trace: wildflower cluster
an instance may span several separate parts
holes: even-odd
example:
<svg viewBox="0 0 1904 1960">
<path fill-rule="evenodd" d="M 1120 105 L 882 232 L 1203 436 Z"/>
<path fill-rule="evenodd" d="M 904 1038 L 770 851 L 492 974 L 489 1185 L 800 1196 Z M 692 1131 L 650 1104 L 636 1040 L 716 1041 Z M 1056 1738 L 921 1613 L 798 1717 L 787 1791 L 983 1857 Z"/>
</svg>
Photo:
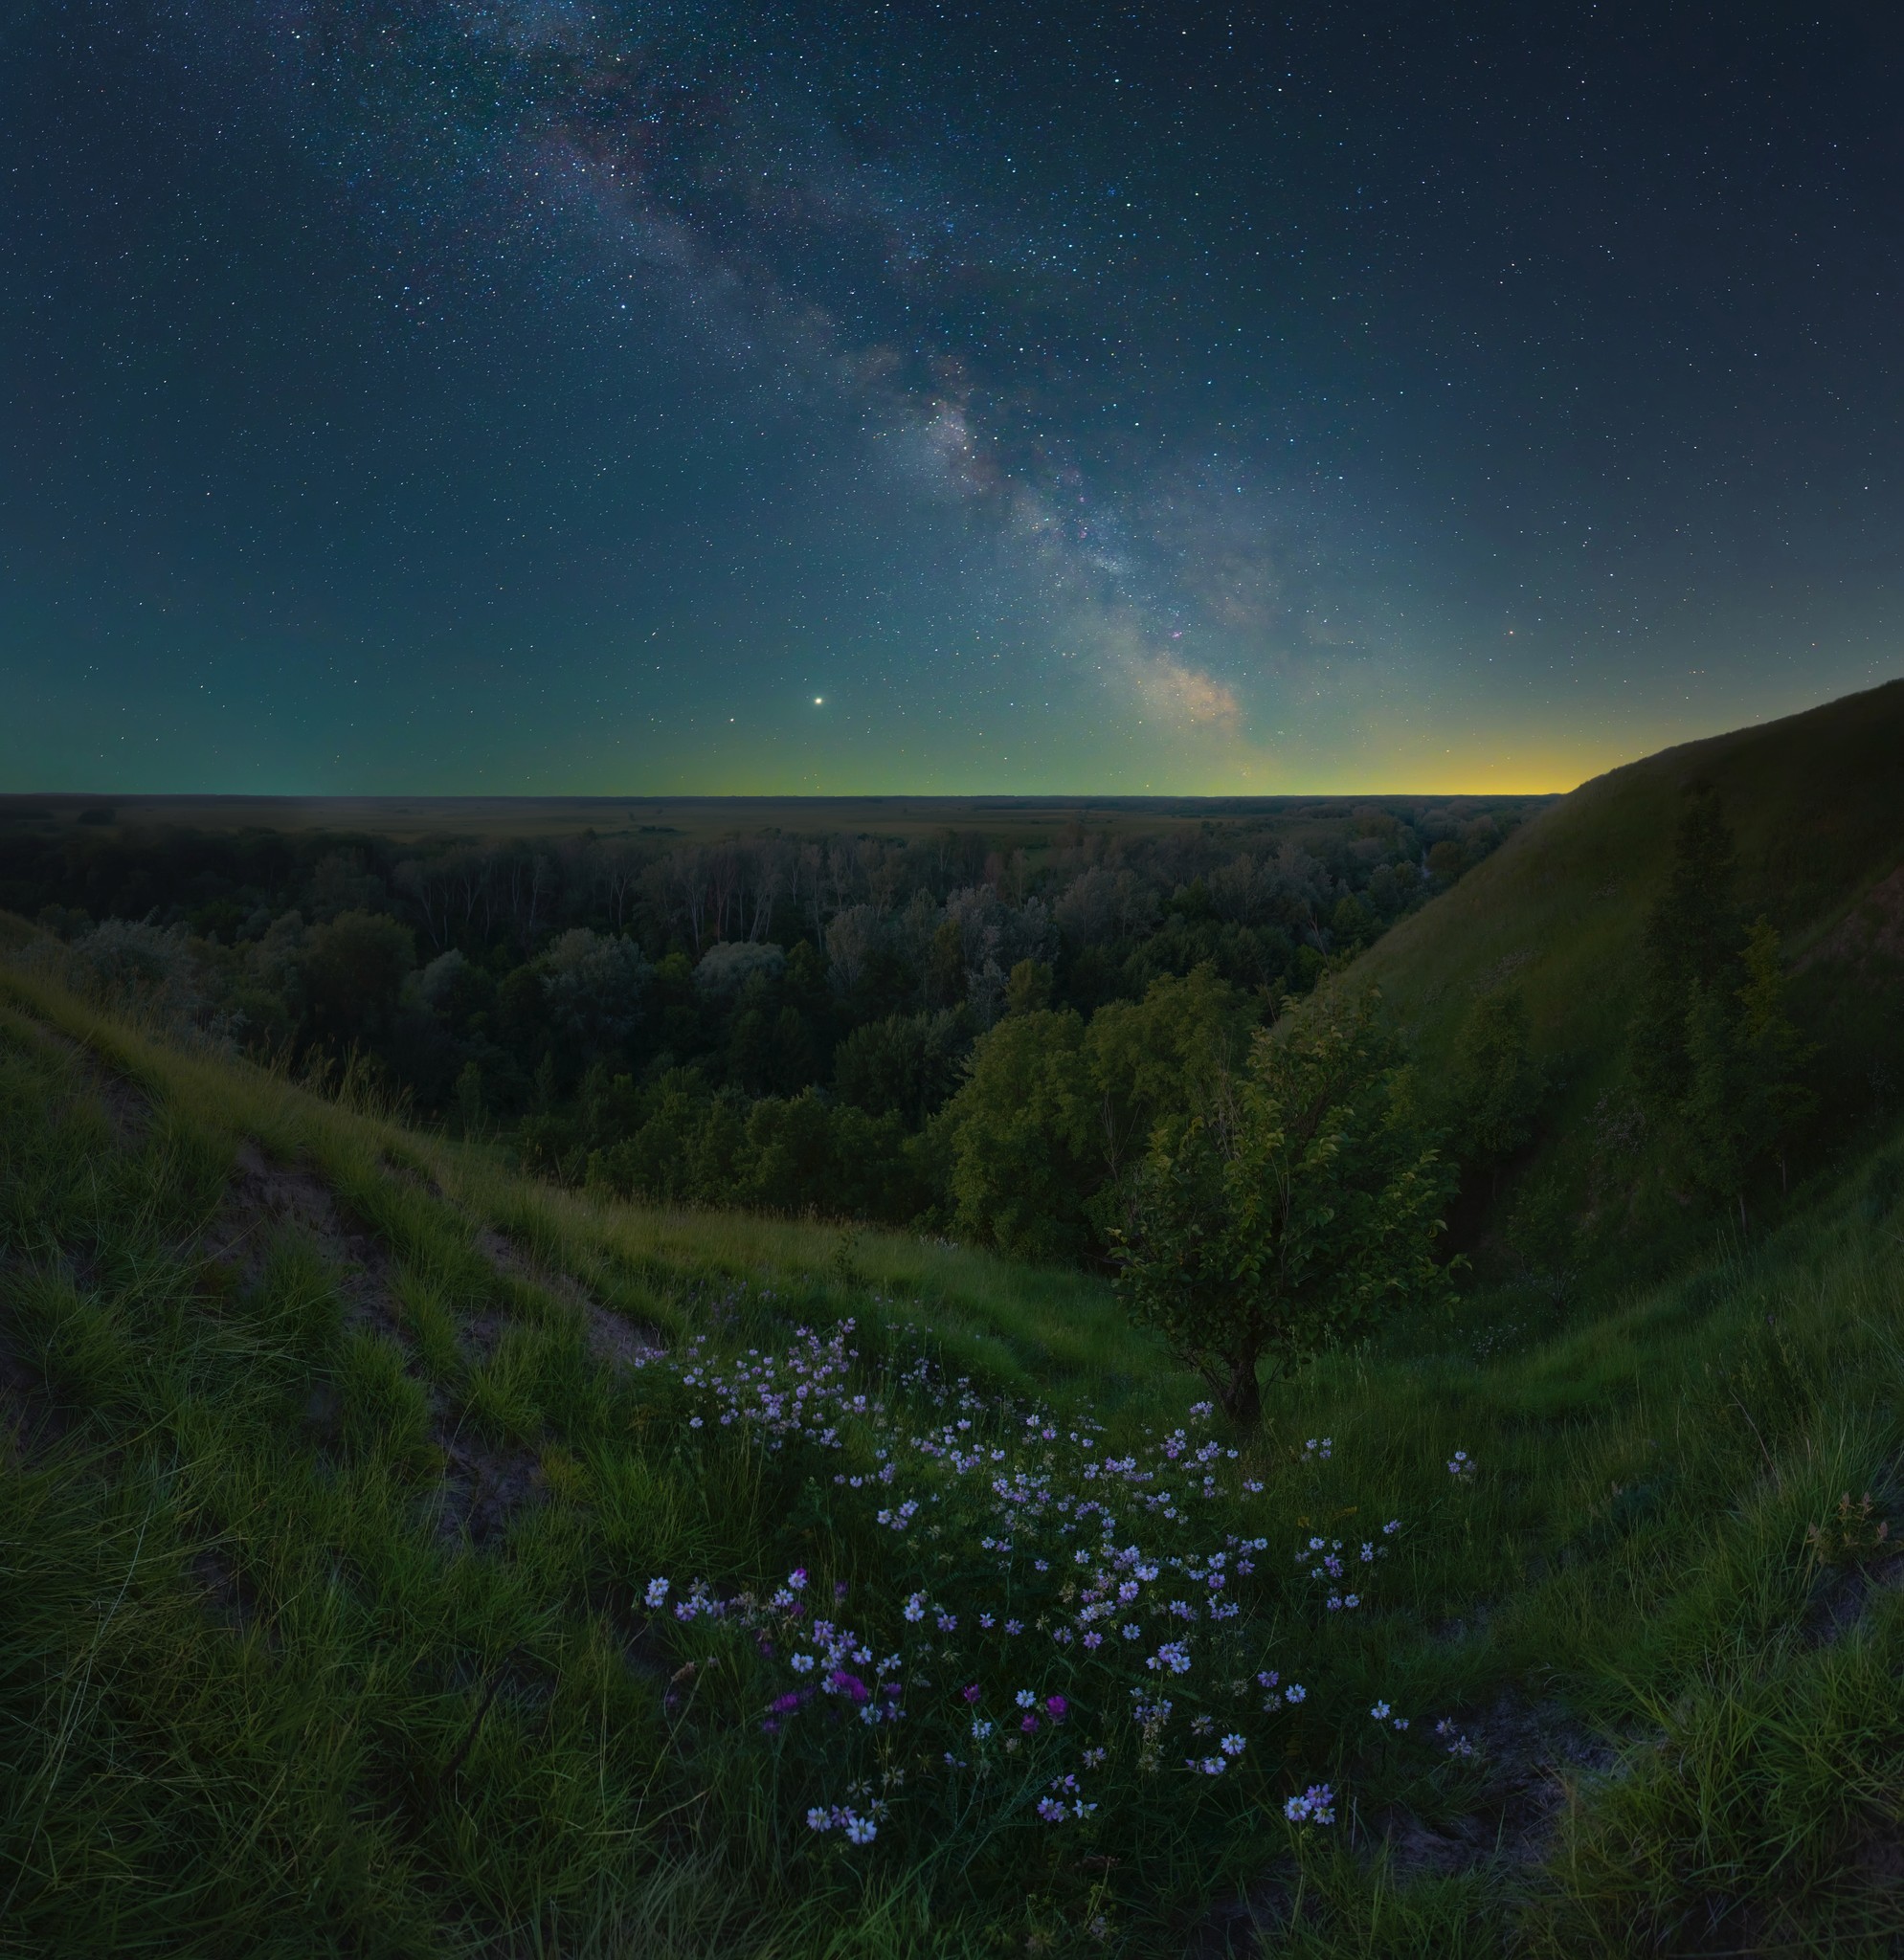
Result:
<svg viewBox="0 0 1904 1960">
<path fill-rule="evenodd" d="M 871 1807 L 870 1814 L 862 1816 L 851 1809 L 838 1806 L 813 1807 L 806 1813 L 806 1821 L 810 1829 L 820 1834 L 840 1829 L 849 1844 L 862 1845 L 872 1842 L 878 1835 L 878 1818 L 885 1815 L 887 1807 L 882 1800 Z"/>
<path fill-rule="evenodd" d="M 1471 1758 L 1476 1752 L 1474 1746 L 1459 1728 L 1452 1718 L 1444 1718 L 1436 1723 L 1434 1734 L 1443 1743 L 1446 1755 L 1459 1758 Z"/>
<path fill-rule="evenodd" d="M 1103 1829 L 1120 1802 L 1147 1778 L 1184 1776 L 1183 1794 L 1266 1804 L 1281 1800 L 1269 1781 L 1305 1737 L 1297 1725 L 1309 1690 L 1260 1662 L 1262 1609 L 1294 1599 L 1260 1509 L 1261 1482 L 1239 1477 L 1237 1450 L 1205 1431 L 1214 1410 L 1200 1403 L 1182 1426 L 1109 1450 L 1100 1424 L 979 1394 L 967 1380 L 942 1381 L 926 1360 L 879 1379 L 860 1370 L 849 1321 L 828 1334 L 797 1329 L 786 1348 L 717 1363 L 703 1343 L 644 1364 L 674 1375 L 689 1435 L 771 1454 L 799 1451 L 803 1475 L 834 1491 L 836 1529 L 863 1535 L 879 1575 L 853 1588 L 836 1583 L 831 1618 L 810 1609 L 810 1574 L 797 1569 L 773 1589 L 720 1597 L 700 1578 L 642 1574 L 637 1592 L 656 1623 L 675 1622 L 675 1640 L 729 1656 L 722 1680 L 752 1682 L 750 1723 L 816 1836 L 862 1846 L 916 1807 L 888 1808 L 909 1776 L 919 1813 L 1073 1831 Z M 1317 1629 L 1361 1601 L 1399 1519 L 1364 1544 L 1311 1537 L 1297 1550 L 1298 1576 L 1324 1588 Z M 1295 1800 L 1302 1823 L 1330 1823 L 1333 1796 L 1320 1784 Z"/>
<path fill-rule="evenodd" d="M 1288 1798 L 1284 1807 L 1285 1816 L 1292 1823 L 1327 1825 L 1334 1821 L 1333 1793 L 1329 1784 L 1310 1785 L 1303 1794 Z"/>
<path fill-rule="evenodd" d="M 1373 1541 L 1364 1541 L 1357 1551 L 1350 1550 L 1340 1539 L 1328 1540 L 1312 1535 L 1295 1554 L 1297 1564 L 1305 1567 L 1309 1578 L 1329 1587 L 1324 1606 L 1331 1612 L 1357 1609 L 1363 1601 L 1360 1592 L 1343 1590 L 1337 1582 L 1344 1580 L 1355 1563 L 1367 1568 L 1387 1554 L 1387 1545 Z M 1399 1520 L 1392 1520 L 1383 1526 L 1381 1535 L 1385 1540 L 1400 1528 Z"/>
</svg>

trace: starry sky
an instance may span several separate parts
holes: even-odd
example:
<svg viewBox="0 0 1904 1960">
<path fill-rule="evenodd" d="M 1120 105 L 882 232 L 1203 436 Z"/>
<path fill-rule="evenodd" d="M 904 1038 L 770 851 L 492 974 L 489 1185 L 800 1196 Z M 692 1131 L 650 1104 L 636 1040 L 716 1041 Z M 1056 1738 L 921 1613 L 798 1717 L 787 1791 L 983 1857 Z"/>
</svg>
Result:
<svg viewBox="0 0 1904 1960">
<path fill-rule="evenodd" d="M 791 0 L 5 0 L 0 46 L 0 788 L 320 793 L 1254 792 L 1555 790 L 1669 742 L 1780 714 L 1904 672 L 1904 29 L 1891 6 L 1348 5 L 791 4 Z"/>
</svg>

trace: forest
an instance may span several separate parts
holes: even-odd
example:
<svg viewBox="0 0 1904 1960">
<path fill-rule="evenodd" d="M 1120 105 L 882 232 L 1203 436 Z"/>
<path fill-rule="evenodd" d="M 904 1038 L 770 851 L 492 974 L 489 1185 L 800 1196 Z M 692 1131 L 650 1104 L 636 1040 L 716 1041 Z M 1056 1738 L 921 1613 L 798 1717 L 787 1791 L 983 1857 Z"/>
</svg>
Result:
<svg viewBox="0 0 1904 1960">
<path fill-rule="evenodd" d="M 918 835 L 768 834 L 681 843 L 664 824 L 529 839 L 165 827 L 119 821 L 113 809 L 16 806 L 0 824 L 0 903 L 57 936 L 69 980 L 101 1004 L 150 1012 L 307 1080 L 348 1078 L 452 1134 L 495 1142 L 532 1172 L 622 1196 L 918 1226 L 1034 1258 L 1102 1259 L 1121 1189 L 1158 1119 L 1189 1109 L 1261 1027 L 1491 854 L 1541 799 L 1286 803 L 1215 819 L 1069 825 L 1023 844 L 1004 826 Z"/>
</svg>

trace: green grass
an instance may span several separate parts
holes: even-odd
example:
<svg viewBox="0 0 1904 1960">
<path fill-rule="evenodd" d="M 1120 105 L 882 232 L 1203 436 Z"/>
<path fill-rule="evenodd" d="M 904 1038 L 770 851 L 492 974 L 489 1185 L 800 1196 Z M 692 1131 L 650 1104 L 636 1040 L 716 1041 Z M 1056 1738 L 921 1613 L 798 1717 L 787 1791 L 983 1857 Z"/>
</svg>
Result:
<svg viewBox="0 0 1904 1960">
<path fill-rule="evenodd" d="M 1633 1003 L 1645 910 L 1666 879 L 1683 791 L 1695 783 L 1714 788 L 1737 841 L 1741 901 L 1750 913 L 1766 912 L 1799 958 L 1820 950 L 1878 882 L 1904 860 L 1904 680 L 1776 722 L 1672 748 L 1597 778 L 1535 816 L 1454 888 L 1379 940 L 1355 971 L 1383 990 L 1435 1052 L 1445 1052 L 1473 993 L 1508 979 L 1522 987 L 1549 1052 L 1574 1061 L 1590 1080 L 1621 1058 Z M 1848 978 L 1846 959 L 1831 958 L 1815 984 L 1831 997 Z"/>
<path fill-rule="evenodd" d="M 1240 1950 L 1251 1926 L 1298 1954 L 1879 1953 L 1904 1939 L 1904 1601 L 1882 1557 L 1822 1569 L 1805 1539 L 1846 1492 L 1904 1515 L 1904 1140 L 1879 1144 L 1770 1236 L 1713 1239 L 1685 1269 L 1591 1314 L 1506 1331 L 1523 1305 L 1482 1298 L 1270 1392 L 1268 1419 L 1200 1515 L 1268 1539 L 1235 1620 L 1206 1632 L 1154 1765 L 1072 1649 L 999 1660 L 967 1623 L 906 1725 L 768 1742 L 758 1721 L 788 1664 L 735 1623 L 676 1620 L 640 1603 L 655 1575 L 763 1592 L 799 1564 L 820 1598 L 837 1579 L 879 1646 L 907 1640 L 906 1596 L 990 1598 L 985 1514 L 945 1476 L 936 1530 L 897 1537 L 831 1478 L 874 1469 L 878 1428 L 845 1426 L 840 1452 L 687 1421 L 716 1406 L 688 1379 L 856 1321 L 854 1383 L 919 1422 L 968 1407 L 975 1436 L 1035 1470 L 1042 1445 L 1013 1440 L 1034 1401 L 1063 1429 L 1096 1412 L 1117 1450 L 1183 1418 L 1195 1392 L 1095 1282 L 896 1236 L 597 1204 L 210 1054 L 179 1052 L 0 969 L 0 1948 L 28 1954 L 844 1955 Z M 1068 1683 L 1074 1709 L 979 1790 L 933 1768 L 968 1673 L 995 1713 L 1012 1682 Z M 1232 1773 L 1200 1779 L 1177 1767 L 1231 1662 L 1308 1683 L 1304 1706 L 1260 1717 Z M 1291 1559 L 1312 1532 L 1358 1543 L 1390 1516 L 1403 1521 L 1358 1613 L 1330 1614 Z M 875 1844 L 854 1851 L 801 1822 L 850 1771 L 907 1771 Z M 1058 1829 L 1026 1821 L 1053 1753 L 1102 1734 L 1112 1753 L 1089 1821 Z M 1293 1833 L 1283 1797 L 1326 1777 L 1341 1797 L 1334 1827 Z M 604 1360 L 603 1325 L 667 1353 L 638 1370 Z M 1457 1759 L 1432 1734 L 1445 1716 L 1479 1747 Z M 1413 1721 L 1403 1736 L 1370 1722 L 1378 1697 Z M 1164 1531 L 1124 1496 L 1125 1531 Z"/>
<path fill-rule="evenodd" d="M 1534 1048 L 1553 1089 L 1528 1160 L 1512 1168 L 1490 1204 L 1463 1207 L 1462 1233 L 1485 1240 L 1512 1209 L 1518 1190 L 1552 1180 L 1585 1236 L 1585 1258 L 1600 1283 L 1657 1276 L 1697 1248 L 1684 1207 L 1685 1173 L 1653 1126 L 1643 1144 L 1614 1133 L 1637 1116 L 1628 1052 L 1642 984 L 1645 916 L 1667 877 L 1685 791 L 1697 784 L 1714 789 L 1737 843 L 1738 900 L 1746 918 L 1768 916 L 1783 937 L 1796 1020 L 1821 1049 L 1809 1074 L 1820 1093 L 1818 1118 L 1794 1153 L 1801 1169 L 1854 1157 L 1904 1113 L 1904 1022 L 1894 1011 L 1900 985 L 1904 852 L 1904 680 L 1779 721 L 1667 750 L 1595 779 L 1538 814 L 1450 890 L 1385 934 L 1351 969 L 1350 984 L 1379 987 L 1406 1036 L 1432 1101 L 1475 998 L 1497 986 L 1519 988 L 1529 1005 Z M 1780 1177 L 1766 1171 L 1753 1205 L 1778 1196 Z"/>
</svg>

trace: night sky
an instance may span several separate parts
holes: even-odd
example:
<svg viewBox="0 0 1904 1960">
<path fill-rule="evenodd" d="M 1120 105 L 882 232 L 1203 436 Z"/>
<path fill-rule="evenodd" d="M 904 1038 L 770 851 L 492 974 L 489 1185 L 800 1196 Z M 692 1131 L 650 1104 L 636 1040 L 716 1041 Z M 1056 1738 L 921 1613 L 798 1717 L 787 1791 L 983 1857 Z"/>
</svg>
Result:
<svg viewBox="0 0 1904 1960">
<path fill-rule="evenodd" d="M 0 19 L 0 788 L 314 792 L 1275 791 L 1556 789 L 1671 741 L 1779 714 L 1904 672 L 1904 24 L 1893 7 L 1200 7 L 560 4 L 560 0 L 213 0 L 12 5 Z"/>
</svg>

